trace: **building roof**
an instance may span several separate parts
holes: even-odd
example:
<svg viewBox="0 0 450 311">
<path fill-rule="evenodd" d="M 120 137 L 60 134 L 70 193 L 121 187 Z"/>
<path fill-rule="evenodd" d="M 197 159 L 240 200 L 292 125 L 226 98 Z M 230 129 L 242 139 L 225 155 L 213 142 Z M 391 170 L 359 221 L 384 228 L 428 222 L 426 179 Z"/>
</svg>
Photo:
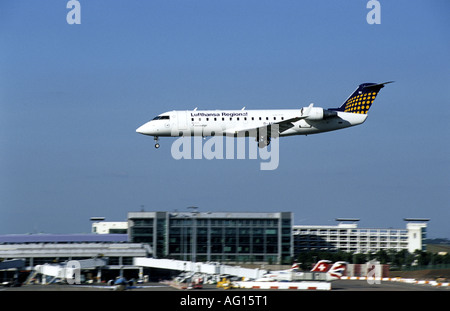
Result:
<svg viewBox="0 0 450 311">
<path fill-rule="evenodd" d="M 157 214 L 166 216 L 167 215 L 171 218 L 194 218 L 198 219 L 202 218 L 221 219 L 234 219 L 232 218 L 241 219 L 246 218 L 250 219 L 267 218 L 282 218 L 283 216 L 292 217 L 292 212 L 128 212 L 128 219 L 143 218 L 155 218 Z"/>
<path fill-rule="evenodd" d="M 124 242 L 128 242 L 128 234 L 9 234 L 7 235 L 0 235 L 0 244 L 11 243 L 95 243 L 95 242 L 99 243 Z"/>
</svg>

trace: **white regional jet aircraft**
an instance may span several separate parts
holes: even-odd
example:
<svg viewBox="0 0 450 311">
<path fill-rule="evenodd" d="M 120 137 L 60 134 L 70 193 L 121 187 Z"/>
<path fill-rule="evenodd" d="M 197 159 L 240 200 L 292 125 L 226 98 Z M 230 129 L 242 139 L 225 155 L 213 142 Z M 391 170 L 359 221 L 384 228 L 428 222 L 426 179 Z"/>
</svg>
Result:
<svg viewBox="0 0 450 311">
<path fill-rule="evenodd" d="M 256 110 L 245 110 L 245 106 L 242 110 L 209 110 L 173 111 L 163 113 L 138 128 L 135 132 L 146 135 L 153 136 L 156 142 L 155 147 L 159 148 L 159 137 L 199 136 L 228 135 L 236 137 L 243 136 L 255 137 L 258 142 L 258 147 L 263 148 L 270 144 L 271 137 L 313 134 L 337 130 L 361 124 L 366 120 L 367 114 L 379 91 L 392 81 L 378 84 L 374 83 L 362 83 L 339 108 L 333 108 L 325 109 L 311 105 L 298 109 Z"/>
</svg>

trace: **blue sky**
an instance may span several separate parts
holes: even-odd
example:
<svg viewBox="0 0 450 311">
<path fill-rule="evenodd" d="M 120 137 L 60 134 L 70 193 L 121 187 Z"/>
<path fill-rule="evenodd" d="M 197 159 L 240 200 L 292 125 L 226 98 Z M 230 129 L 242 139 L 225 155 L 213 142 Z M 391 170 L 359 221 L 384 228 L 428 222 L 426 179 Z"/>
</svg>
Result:
<svg viewBox="0 0 450 311">
<path fill-rule="evenodd" d="M 81 1 L 81 25 L 67 25 L 67 0 L 50 1 L 1 1 L 0 9 L 0 234 L 36 232 L 57 233 L 90 232 L 90 216 L 102 216 L 111 221 L 124 221 L 129 211 L 185 210 L 189 206 L 198 206 L 201 211 L 293 211 L 296 224 L 335 224 L 335 217 L 361 218 L 360 227 L 405 227 L 404 217 L 430 217 L 428 237 L 450 237 L 450 143 L 450 75 L 449 4 L 447 0 L 425 1 L 381 1 L 381 25 L 368 25 L 366 1 L 180 1 Z M 135 129 L 156 115 L 174 109 L 253 109 L 302 108 L 312 102 L 321 107 L 338 107 L 362 82 L 382 82 L 396 80 L 382 89 L 370 111 L 366 123 L 357 127 L 324 134 L 283 138 L 280 142 L 280 164 L 276 171 L 260 171 L 260 160 L 173 160 L 170 150 L 173 138 L 160 139 L 161 148 L 156 151 L 152 138 L 136 134 Z"/>
</svg>

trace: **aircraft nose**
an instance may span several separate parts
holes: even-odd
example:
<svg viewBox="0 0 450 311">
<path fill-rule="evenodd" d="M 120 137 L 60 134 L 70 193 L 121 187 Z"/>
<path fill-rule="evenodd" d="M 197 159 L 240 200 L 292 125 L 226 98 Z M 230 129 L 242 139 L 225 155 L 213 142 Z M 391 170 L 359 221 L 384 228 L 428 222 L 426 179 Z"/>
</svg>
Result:
<svg viewBox="0 0 450 311">
<path fill-rule="evenodd" d="M 153 130 L 154 126 L 148 123 L 151 123 L 149 122 L 148 122 L 136 129 L 136 132 L 141 134 L 148 135 L 152 135 L 154 131 Z"/>
<path fill-rule="evenodd" d="M 135 132 L 142 134 L 143 134 L 143 127 L 145 126 L 141 126 L 135 130 L 137 131 Z"/>
</svg>

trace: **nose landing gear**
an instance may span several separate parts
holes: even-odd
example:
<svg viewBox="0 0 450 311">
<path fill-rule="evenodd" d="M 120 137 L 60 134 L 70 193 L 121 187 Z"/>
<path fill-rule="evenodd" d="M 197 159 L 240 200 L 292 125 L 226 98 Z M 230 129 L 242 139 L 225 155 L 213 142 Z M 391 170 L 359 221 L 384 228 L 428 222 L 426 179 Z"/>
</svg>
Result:
<svg viewBox="0 0 450 311">
<path fill-rule="evenodd" d="M 160 137 L 156 136 L 154 137 L 155 143 L 155 147 L 157 150 L 160 146 L 159 142 L 158 144 L 159 138 Z"/>
</svg>

